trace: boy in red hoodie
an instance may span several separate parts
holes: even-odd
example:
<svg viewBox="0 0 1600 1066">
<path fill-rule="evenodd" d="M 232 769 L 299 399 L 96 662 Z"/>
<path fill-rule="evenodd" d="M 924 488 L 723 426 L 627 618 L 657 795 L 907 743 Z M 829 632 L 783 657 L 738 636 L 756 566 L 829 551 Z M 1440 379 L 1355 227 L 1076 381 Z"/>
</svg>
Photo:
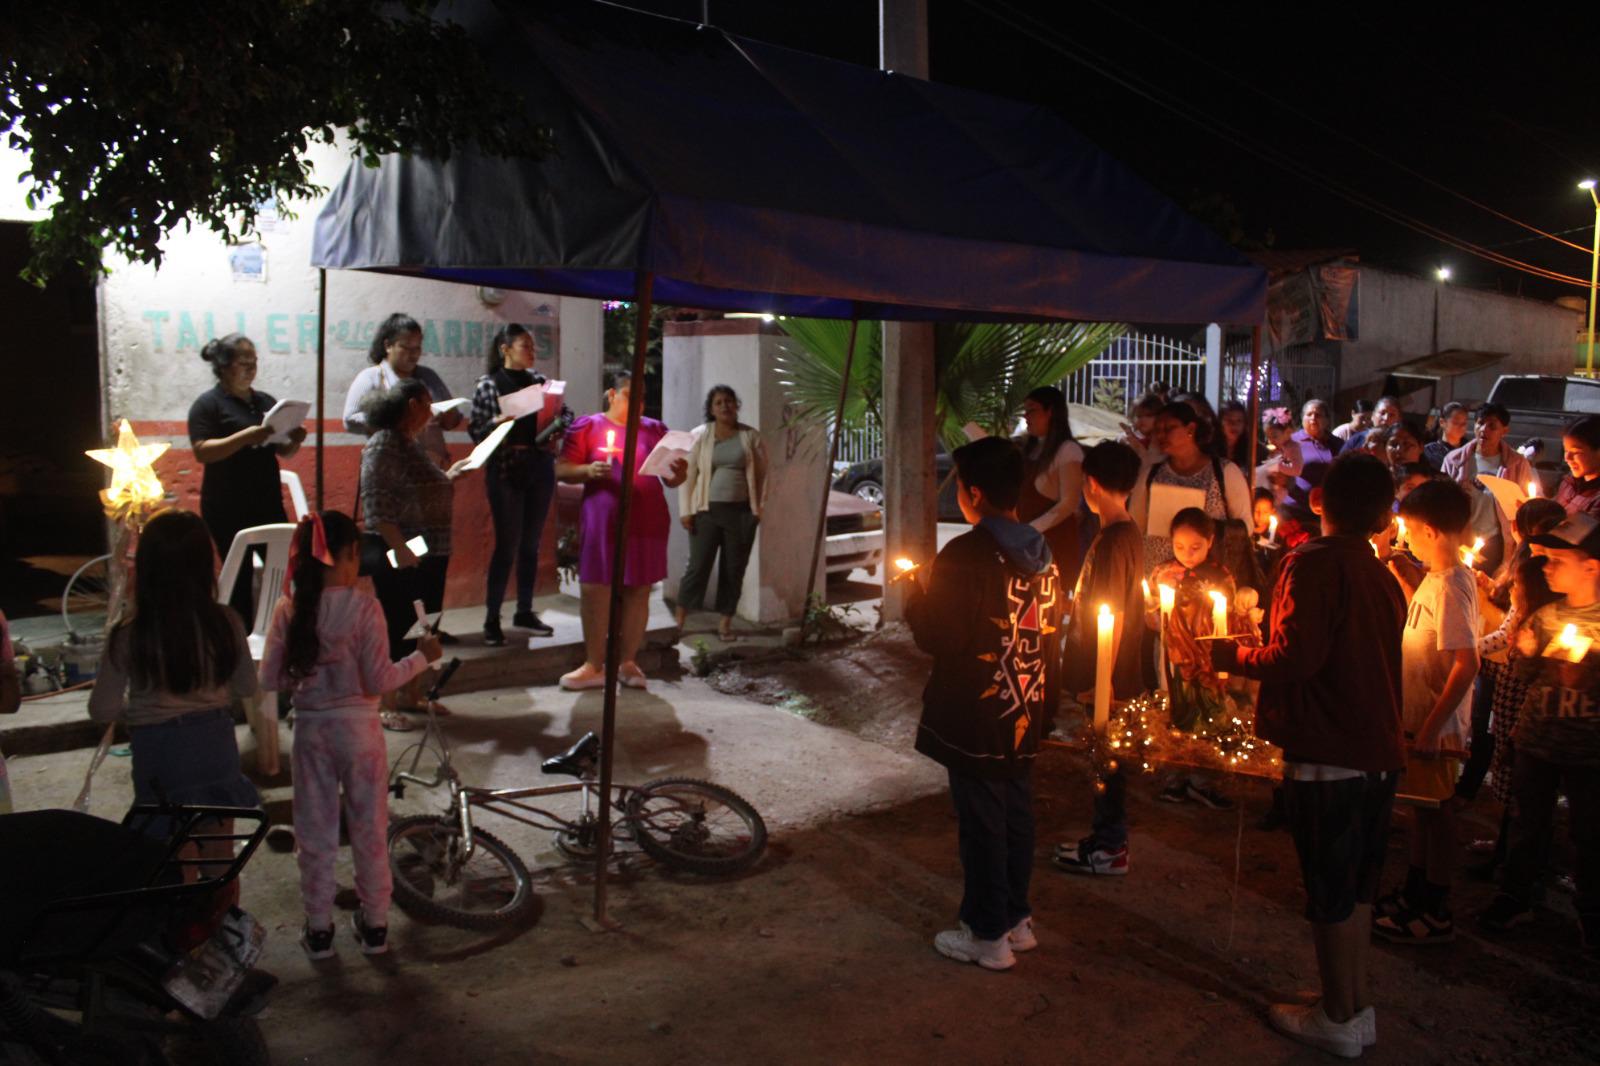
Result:
<svg viewBox="0 0 1600 1066">
<path fill-rule="evenodd" d="M 1374 457 L 1357 454 L 1339 457 L 1330 467 L 1320 490 L 1323 535 L 1298 546 L 1285 557 L 1274 589 L 1272 638 L 1265 647 L 1251 648 L 1220 641 L 1212 645 L 1215 668 L 1262 681 L 1257 710 L 1257 734 L 1283 748 L 1286 807 L 1301 864 L 1322 987 L 1322 999 L 1314 1005 L 1274 1004 L 1268 1012 L 1272 1026 L 1293 1039 L 1351 1059 L 1376 1042 L 1375 1014 L 1366 981 L 1372 905 L 1377 893 L 1397 779 L 1407 760 L 1401 732 L 1402 638 L 1407 606 L 1397 581 L 1375 556 L 1367 538 L 1389 524 L 1394 492 L 1390 471 Z"/>
</svg>

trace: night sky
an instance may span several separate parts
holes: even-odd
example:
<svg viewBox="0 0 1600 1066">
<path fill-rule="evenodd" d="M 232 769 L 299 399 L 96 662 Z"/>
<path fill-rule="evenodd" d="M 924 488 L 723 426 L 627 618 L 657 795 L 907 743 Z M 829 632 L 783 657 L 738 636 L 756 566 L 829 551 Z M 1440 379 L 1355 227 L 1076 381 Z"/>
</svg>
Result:
<svg viewBox="0 0 1600 1066">
<path fill-rule="evenodd" d="M 1600 18 L 1579 4 L 1428 5 L 1408 2 L 1131 4 L 1105 0 L 1026 4 L 1017 0 L 929 0 L 932 79 L 1047 106 L 1217 229 L 1231 209 L 1245 238 L 1260 242 L 1272 233 L 1275 249 L 1355 248 L 1366 262 L 1427 276 L 1441 263 L 1452 267 L 1455 283 L 1542 298 L 1586 294 L 1594 208 L 1575 182 L 1600 170 L 1600 98 L 1593 91 Z M 725 30 L 848 61 L 877 65 L 876 0 L 711 0 L 711 21 Z M 1583 281 L 1580 287 L 1495 264 L 1407 228 L 1384 213 L 1405 215 L 1455 238 Z M 1092 62 L 1160 99 L 1232 129 L 1247 147 L 1237 146 L 1092 68 Z M 700 0 L 625 0 L 630 6 L 698 20 Z M 1455 193 L 1583 247 L 1571 249 L 1461 200 Z M 1352 206 L 1330 184 L 1378 202 L 1376 208 Z M 1289 159 L 1296 173 L 1262 158 L 1252 147 Z"/>
</svg>

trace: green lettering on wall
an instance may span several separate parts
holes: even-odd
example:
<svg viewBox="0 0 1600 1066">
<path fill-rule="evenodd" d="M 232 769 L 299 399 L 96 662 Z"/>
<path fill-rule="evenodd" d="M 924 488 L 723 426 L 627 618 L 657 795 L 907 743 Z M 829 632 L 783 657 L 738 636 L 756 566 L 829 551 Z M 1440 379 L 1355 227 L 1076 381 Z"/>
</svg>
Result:
<svg viewBox="0 0 1600 1066">
<path fill-rule="evenodd" d="M 425 354 L 432 355 L 437 355 L 441 354 L 439 335 L 435 323 L 432 319 L 425 319 L 423 325 L 423 346 Z"/>
<path fill-rule="evenodd" d="M 445 321 L 444 328 L 444 355 L 458 357 L 462 355 L 462 321 L 453 319 Z"/>
<path fill-rule="evenodd" d="M 314 314 L 298 314 L 295 319 L 297 336 L 296 345 L 297 351 L 301 353 L 312 352 L 316 350 L 318 338 L 318 317 Z"/>
<path fill-rule="evenodd" d="M 152 351 L 159 352 L 164 351 L 163 328 L 170 316 L 170 312 L 164 311 L 147 310 L 142 313 L 142 318 L 150 324 Z"/>
<path fill-rule="evenodd" d="M 188 350 L 198 350 L 200 346 L 200 341 L 191 312 L 183 311 L 179 315 L 175 351 L 180 352 Z"/>
<path fill-rule="evenodd" d="M 206 311 L 203 316 L 204 328 L 204 340 L 207 342 L 217 337 L 214 321 L 214 314 L 210 311 Z"/>
<path fill-rule="evenodd" d="M 266 315 L 266 323 L 267 345 L 269 351 L 274 353 L 285 354 L 291 351 L 287 335 L 288 325 L 290 315 L 283 313 L 274 313 Z"/>
</svg>

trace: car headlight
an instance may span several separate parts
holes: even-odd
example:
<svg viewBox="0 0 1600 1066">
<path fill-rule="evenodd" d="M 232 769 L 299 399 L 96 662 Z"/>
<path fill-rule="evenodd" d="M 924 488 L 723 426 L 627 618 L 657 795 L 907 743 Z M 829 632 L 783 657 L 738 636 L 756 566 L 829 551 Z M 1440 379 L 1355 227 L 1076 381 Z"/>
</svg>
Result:
<svg viewBox="0 0 1600 1066">
<path fill-rule="evenodd" d="M 875 510 L 861 515 L 861 529 L 865 531 L 881 529 L 883 526 L 883 515 L 881 510 Z"/>
</svg>

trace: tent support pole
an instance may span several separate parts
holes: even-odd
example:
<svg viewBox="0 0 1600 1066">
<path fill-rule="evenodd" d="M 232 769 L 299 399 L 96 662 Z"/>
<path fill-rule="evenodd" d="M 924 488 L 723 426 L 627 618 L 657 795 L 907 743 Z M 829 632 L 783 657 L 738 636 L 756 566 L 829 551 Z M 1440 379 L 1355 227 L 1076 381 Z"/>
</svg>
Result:
<svg viewBox="0 0 1600 1066">
<path fill-rule="evenodd" d="M 803 644 L 810 624 L 812 598 L 815 594 L 816 572 L 825 536 L 828 499 L 834 477 L 833 468 L 839 446 L 857 339 L 859 320 L 854 314 L 850 321 L 846 355 L 841 376 L 840 392 L 835 412 L 830 445 L 812 552 L 802 616 L 801 635 Z M 881 568 L 886 582 L 888 574 L 886 560 Z"/>
<path fill-rule="evenodd" d="M 595 863 L 594 921 L 602 927 L 615 928 L 607 915 L 607 877 L 611 839 L 611 793 L 623 603 L 623 584 L 629 523 L 634 496 L 634 483 L 638 462 L 638 435 L 645 398 L 644 380 L 653 294 L 653 273 L 643 272 L 638 282 L 636 338 L 629 384 L 629 402 L 621 476 L 621 490 L 613 548 L 607 624 L 598 811 L 599 825 Z"/>
<path fill-rule="evenodd" d="M 315 507 L 319 513 L 324 509 L 324 490 L 325 434 L 324 423 L 327 317 L 327 292 L 326 269 L 319 269 L 317 362 L 316 388 Z"/>
<path fill-rule="evenodd" d="M 1247 455 L 1251 464 L 1256 461 L 1261 422 L 1259 386 L 1262 354 L 1261 349 L 1261 326 L 1252 326 L 1252 342 L 1250 376 L 1248 395 L 1249 412 L 1247 424 L 1249 448 Z"/>
</svg>

